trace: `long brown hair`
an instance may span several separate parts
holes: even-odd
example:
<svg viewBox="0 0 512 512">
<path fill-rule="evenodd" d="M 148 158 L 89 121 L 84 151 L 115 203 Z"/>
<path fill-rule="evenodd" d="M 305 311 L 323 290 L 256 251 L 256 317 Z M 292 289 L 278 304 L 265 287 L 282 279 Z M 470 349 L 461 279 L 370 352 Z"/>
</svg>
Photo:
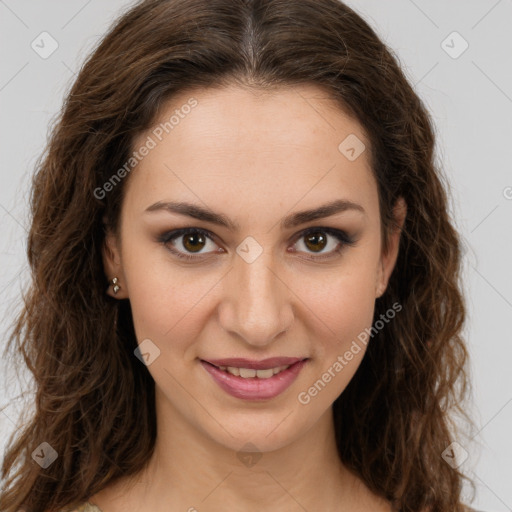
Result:
<svg viewBox="0 0 512 512">
<path fill-rule="evenodd" d="M 408 205 L 398 259 L 386 292 L 376 301 L 375 320 L 397 303 L 403 307 L 395 319 L 375 335 L 355 376 L 333 405 L 338 455 L 375 493 L 389 500 L 401 511 L 458 512 L 464 510 L 461 494 L 463 479 L 473 482 L 441 457 L 443 452 L 458 437 L 453 414 L 461 415 L 469 426 L 473 424 L 462 407 L 469 389 L 466 346 L 461 335 L 466 311 L 460 276 L 462 244 L 448 213 L 447 183 L 434 156 L 435 134 L 427 109 L 406 79 L 394 54 L 359 15 L 338 0 L 147 0 L 138 3 L 120 17 L 85 63 L 68 95 L 45 152 L 38 161 L 32 184 L 30 229 L 27 252 L 32 278 L 8 343 L 35 377 L 35 414 L 10 438 L 1 473 L 6 482 L 1 497 L 1 509 L 6 512 L 55 510 L 84 501 L 120 477 L 139 473 L 151 457 L 156 435 L 154 380 L 133 353 L 137 345 L 129 303 L 108 298 L 101 254 L 106 225 L 117 228 L 126 177 L 104 195 L 96 192 L 129 160 L 135 136 L 150 128 L 163 104 L 179 91 L 231 84 L 270 90 L 281 85 L 313 84 L 326 89 L 344 111 L 356 117 L 369 137 L 372 167 L 378 186 L 383 235 L 387 236 L 393 222 L 392 207 L 401 195 Z M 31 455 L 44 442 L 54 449 L 58 457 L 44 470 Z"/>
</svg>

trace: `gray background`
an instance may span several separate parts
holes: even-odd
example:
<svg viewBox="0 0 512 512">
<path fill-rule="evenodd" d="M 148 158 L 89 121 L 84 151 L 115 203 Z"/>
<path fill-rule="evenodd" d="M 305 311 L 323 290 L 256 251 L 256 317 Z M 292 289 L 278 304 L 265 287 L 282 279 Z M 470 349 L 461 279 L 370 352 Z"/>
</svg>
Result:
<svg viewBox="0 0 512 512">
<path fill-rule="evenodd" d="M 473 414 L 479 430 L 472 443 L 463 445 L 470 455 L 461 467 L 477 484 L 476 507 L 491 512 L 512 511 L 512 442 L 510 436 L 512 420 L 512 373 L 510 369 L 512 350 L 509 322 L 512 318 L 512 180 L 511 166 L 512 105 L 511 36 L 512 0 L 487 1 L 399 0 L 352 0 L 347 3 L 364 17 L 396 53 L 409 78 L 433 115 L 438 134 L 438 154 L 452 187 L 452 216 L 465 241 L 466 251 L 464 271 L 469 310 L 466 332 L 470 353 L 475 407 Z M 60 109 L 63 98 L 88 52 L 118 14 L 131 4 L 121 0 L 31 0 L 0 0 L 0 160 L 0 230 L 1 350 L 4 346 L 5 334 L 20 299 L 20 289 L 27 280 L 25 246 L 28 190 L 35 160 L 44 147 L 49 124 Z M 0 415 L 1 448 L 3 452 L 8 435 L 16 429 L 18 402 L 11 399 L 22 389 L 29 390 L 30 376 L 20 368 L 21 389 L 15 379 L 15 369 L 3 360 L 0 369 L 10 377 L 8 388 L 1 382 L 0 405 L 10 404 Z M 48 58 L 42 58 L 30 45 L 39 44 L 39 52 L 51 50 L 50 38 L 39 35 L 46 30 L 59 46 Z"/>
</svg>

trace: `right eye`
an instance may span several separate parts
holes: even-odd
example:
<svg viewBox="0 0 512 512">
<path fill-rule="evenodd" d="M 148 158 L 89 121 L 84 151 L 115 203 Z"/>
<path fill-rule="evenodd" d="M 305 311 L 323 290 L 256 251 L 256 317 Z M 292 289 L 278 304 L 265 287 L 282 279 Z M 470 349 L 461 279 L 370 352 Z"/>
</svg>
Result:
<svg viewBox="0 0 512 512">
<path fill-rule="evenodd" d="M 210 240 L 214 246 L 213 235 L 208 231 L 198 228 L 190 227 L 192 228 L 184 228 L 167 232 L 160 236 L 157 240 L 161 243 L 172 253 L 176 255 L 177 257 L 189 260 L 204 259 L 205 253 L 200 253 L 199 253 Z M 174 242 L 175 240 L 181 238 L 181 240 L 176 245 Z M 181 247 L 186 251 L 190 251 L 189 253 L 181 251 Z M 205 251 L 206 253 L 210 252 L 218 252 L 216 251 Z M 179 251 L 175 246 L 180 246 Z M 199 257 L 193 254 L 199 254 Z"/>
</svg>

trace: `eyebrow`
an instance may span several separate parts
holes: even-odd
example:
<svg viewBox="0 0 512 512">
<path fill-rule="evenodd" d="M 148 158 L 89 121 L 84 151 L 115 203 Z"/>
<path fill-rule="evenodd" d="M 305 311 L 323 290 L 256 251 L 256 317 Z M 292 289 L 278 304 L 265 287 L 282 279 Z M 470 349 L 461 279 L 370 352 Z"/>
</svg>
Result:
<svg viewBox="0 0 512 512">
<path fill-rule="evenodd" d="M 214 212 L 207 208 L 187 202 L 159 202 L 147 207 L 146 212 L 164 211 L 189 216 L 195 219 L 218 225 L 229 229 L 236 232 L 240 230 L 240 225 L 222 214 Z M 320 206 L 316 208 L 293 213 L 284 218 L 280 223 L 282 229 L 287 229 L 299 226 L 308 222 L 327 217 L 347 211 L 354 211 L 359 212 L 366 216 L 366 212 L 362 206 L 349 200 L 340 199 Z"/>
</svg>

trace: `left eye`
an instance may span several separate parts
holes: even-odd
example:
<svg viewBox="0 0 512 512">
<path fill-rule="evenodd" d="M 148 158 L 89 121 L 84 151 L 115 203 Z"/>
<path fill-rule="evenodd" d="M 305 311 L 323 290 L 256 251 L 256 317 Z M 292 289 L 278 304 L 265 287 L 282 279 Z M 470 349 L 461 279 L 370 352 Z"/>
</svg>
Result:
<svg viewBox="0 0 512 512">
<path fill-rule="evenodd" d="M 355 240 L 343 231 L 331 228 L 315 227 L 301 232 L 295 239 L 295 244 L 300 241 L 306 247 L 306 251 L 298 251 L 294 249 L 290 252 L 305 252 L 312 251 L 313 256 L 305 258 L 315 260 L 332 257 L 341 252 L 344 246 L 349 245 L 354 245 Z M 183 228 L 166 233 L 159 237 L 158 241 L 163 244 L 174 254 L 178 257 L 190 260 L 201 259 L 204 253 L 199 252 L 210 242 L 215 246 L 213 234 L 200 228 Z M 181 246 L 188 254 L 176 249 L 175 240 L 182 237 Z M 330 245 L 332 250 L 326 251 L 323 250 Z M 189 253 L 200 253 L 200 257 Z M 329 237 L 337 241 L 332 240 L 329 245 Z M 221 252 L 213 250 L 204 252 Z M 313 255 L 321 253 L 320 257 Z"/>
<path fill-rule="evenodd" d="M 331 257 L 342 250 L 345 245 L 353 245 L 355 241 L 344 232 L 330 228 L 311 228 L 300 234 L 297 240 L 305 246 L 307 250 L 311 250 L 314 254 L 321 253 L 323 255 L 319 258 L 314 256 L 306 259 L 322 259 Z M 331 238 L 330 250 L 322 251 L 329 246 L 329 238 Z"/>
</svg>

